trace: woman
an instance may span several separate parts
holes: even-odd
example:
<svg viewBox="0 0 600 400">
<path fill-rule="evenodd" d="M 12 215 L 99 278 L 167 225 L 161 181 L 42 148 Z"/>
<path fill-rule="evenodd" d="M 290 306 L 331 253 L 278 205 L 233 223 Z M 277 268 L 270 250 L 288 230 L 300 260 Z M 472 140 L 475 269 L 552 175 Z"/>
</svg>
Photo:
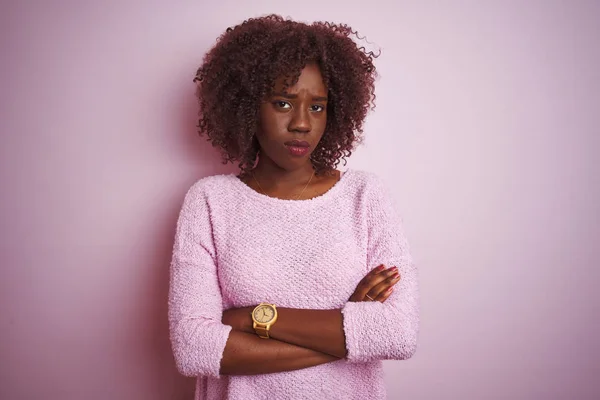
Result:
<svg viewBox="0 0 600 400">
<path fill-rule="evenodd" d="M 373 54 L 359 49 L 349 35 L 355 34 L 348 26 L 325 23 L 303 24 L 274 15 L 248 20 L 223 34 L 206 56 L 196 76 L 201 112 L 199 131 L 222 150 L 225 161 L 238 161 L 241 173 L 203 178 L 193 185 L 185 197 L 177 225 L 171 270 L 169 313 L 172 345 L 178 369 L 185 375 L 197 377 L 196 399 L 385 399 L 381 359 L 409 359 L 415 351 L 418 327 L 417 274 L 396 212 L 381 180 L 372 174 L 354 170 L 342 173 L 335 168 L 361 138 L 363 121 L 375 98 Z"/>
</svg>

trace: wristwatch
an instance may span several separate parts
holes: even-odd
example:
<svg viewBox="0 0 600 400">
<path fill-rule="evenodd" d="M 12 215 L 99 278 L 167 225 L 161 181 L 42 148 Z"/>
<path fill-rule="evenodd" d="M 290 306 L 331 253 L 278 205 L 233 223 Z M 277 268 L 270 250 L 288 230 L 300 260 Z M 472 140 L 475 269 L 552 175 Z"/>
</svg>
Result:
<svg viewBox="0 0 600 400">
<path fill-rule="evenodd" d="M 269 339 L 269 331 L 272 325 L 276 322 L 278 314 L 275 304 L 261 303 L 252 310 L 253 327 L 258 336 L 264 339 Z"/>
</svg>

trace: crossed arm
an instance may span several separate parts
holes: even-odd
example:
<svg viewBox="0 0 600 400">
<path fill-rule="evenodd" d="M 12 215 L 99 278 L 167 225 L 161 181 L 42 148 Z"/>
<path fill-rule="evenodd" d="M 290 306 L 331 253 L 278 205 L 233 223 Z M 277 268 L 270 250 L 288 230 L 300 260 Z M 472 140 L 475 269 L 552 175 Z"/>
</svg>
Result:
<svg viewBox="0 0 600 400">
<path fill-rule="evenodd" d="M 260 339 L 252 332 L 250 309 L 224 310 L 217 273 L 210 218 L 202 185 L 193 186 L 186 196 L 178 221 L 172 259 L 169 296 L 169 316 L 170 334 L 175 361 L 180 372 L 187 376 L 207 376 L 257 374 L 295 370 L 338 360 L 343 358 L 351 362 L 366 362 L 385 359 L 407 359 L 415 353 L 419 322 L 417 272 L 412 260 L 399 218 L 393 209 L 389 196 L 383 192 L 380 183 L 373 182 L 366 201 L 368 221 L 367 265 L 383 263 L 397 266 L 402 275 L 400 280 L 383 282 L 394 271 L 380 269 L 372 271 L 362 280 L 349 300 L 340 310 L 305 310 L 280 308 L 278 322 L 272 327 L 271 340 Z M 395 287 L 393 291 L 382 290 L 386 285 Z"/>
<path fill-rule="evenodd" d="M 222 358 L 220 373 L 226 375 L 260 374 L 293 370 L 304 368 L 338 360 L 347 357 L 346 342 L 343 327 L 342 309 L 320 310 L 278 308 L 278 321 L 271 327 L 269 340 L 261 339 L 254 333 L 251 316 L 252 307 L 226 310 L 223 314 L 222 322 L 232 327 Z M 401 279 L 395 267 L 386 270 L 382 265 L 368 273 L 358 285 L 350 300 L 355 302 L 376 300 L 384 303 L 390 295 L 394 286 Z"/>
</svg>

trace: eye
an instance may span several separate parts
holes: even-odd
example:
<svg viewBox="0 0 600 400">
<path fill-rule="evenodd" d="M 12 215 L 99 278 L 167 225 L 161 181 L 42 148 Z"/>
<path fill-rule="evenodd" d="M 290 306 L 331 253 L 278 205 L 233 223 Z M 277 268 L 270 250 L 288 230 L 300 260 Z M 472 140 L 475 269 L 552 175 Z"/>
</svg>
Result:
<svg viewBox="0 0 600 400">
<path fill-rule="evenodd" d="M 272 103 L 278 108 L 283 109 L 287 109 L 291 108 L 291 106 L 288 102 L 279 100 L 275 101 Z"/>
<path fill-rule="evenodd" d="M 325 108 L 323 106 L 319 105 L 314 105 L 312 106 L 311 107 L 311 111 L 316 112 L 321 112 L 325 110 Z"/>
</svg>

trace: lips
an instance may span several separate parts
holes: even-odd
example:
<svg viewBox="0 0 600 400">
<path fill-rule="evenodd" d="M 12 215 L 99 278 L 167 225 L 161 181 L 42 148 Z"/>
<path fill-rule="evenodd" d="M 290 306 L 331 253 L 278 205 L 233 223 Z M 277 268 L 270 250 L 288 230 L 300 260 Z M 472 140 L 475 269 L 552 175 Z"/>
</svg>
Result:
<svg viewBox="0 0 600 400">
<path fill-rule="evenodd" d="M 293 141 L 288 141 L 284 143 L 291 155 L 294 156 L 300 157 L 305 155 L 309 153 L 309 149 L 310 145 L 307 141 L 291 140 Z"/>
<path fill-rule="evenodd" d="M 310 144 L 307 142 L 305 141 L 293 140 L 292 141 L 288 141 L 284 143 L 286 146 L 301 147 L 306 148 L 310 147 Z"/>
</svg>

